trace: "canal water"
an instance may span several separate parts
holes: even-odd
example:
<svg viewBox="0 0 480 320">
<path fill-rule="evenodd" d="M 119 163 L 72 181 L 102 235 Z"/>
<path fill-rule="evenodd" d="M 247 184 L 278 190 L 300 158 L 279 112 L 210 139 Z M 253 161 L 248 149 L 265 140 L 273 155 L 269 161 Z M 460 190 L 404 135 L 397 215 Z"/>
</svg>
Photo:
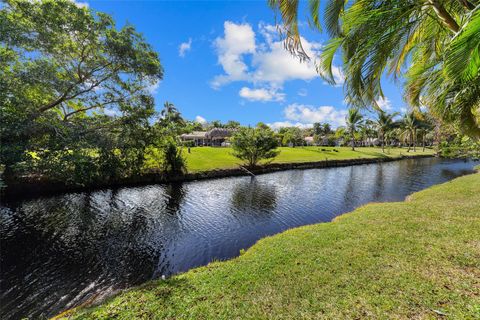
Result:
<svg viewBox="0 0 480 320">
<path fill-rule="evenodd" d="M 218 260 L 231 258 L 238 255 L 240 250 L 250 247 L 260 238 L 302 225 L 330 221 L 335 217 L 368 202 L 401 201 L 411 193 L 471 172 L 478 162 L 432 158 L 426 158 L 347 167 L 285 171 L 261 175 L 256 177 L 237 177 L 164 185 L 155 185 L 63 194 L 32 199 L 17 199 L 2 203 L 0 210 L 0 319 L 41 318 L 51 316 L 81 303 L 98 295 L 139 284 L 148 280 L 177 273 Z"/>
</svg>

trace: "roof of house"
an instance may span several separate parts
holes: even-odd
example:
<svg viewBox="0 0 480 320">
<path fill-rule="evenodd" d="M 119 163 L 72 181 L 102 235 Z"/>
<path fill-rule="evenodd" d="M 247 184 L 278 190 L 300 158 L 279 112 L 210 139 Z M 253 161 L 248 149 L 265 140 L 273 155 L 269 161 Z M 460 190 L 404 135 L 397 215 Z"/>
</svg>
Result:
<svg viewBox="0 0 480 320">
<path fill-rule="evenodd" d="M 214 128 L 209 131 L 208 131 L 206 136 L 211 139 L 220 138 L 224 138 L 229 137 L 232 135 L 232 131 L 231 129 L 223 128 Z"/>
<path fill-rule="evenodd" d="M 181 138 L 186 139 L 203 139 L 207 138 L 207 132 L 201 131 L 194 131 L 191 133 L 186 133 L 181 135 Z"/>
<path fill-rule="evenodd" d="M 226 128 L 214 128 L 206 132 L 204 131 L 194 131 L 190 133 L 186 133 L 181 135 L 180 137 L 185 140 L 196 139 L 219 139 L 226 138 L 231 136 L 234 130 Z"/>
</svg>

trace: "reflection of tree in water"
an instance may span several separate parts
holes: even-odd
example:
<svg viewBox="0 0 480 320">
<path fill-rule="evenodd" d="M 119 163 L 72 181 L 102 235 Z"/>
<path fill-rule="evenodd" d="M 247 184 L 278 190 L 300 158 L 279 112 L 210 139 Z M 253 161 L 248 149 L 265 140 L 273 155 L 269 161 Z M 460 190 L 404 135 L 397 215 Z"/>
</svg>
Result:
<svg viewBox="0 0 480 320">
<path fill-rule="evenodd" d="M 126 193 L 111 191 L 71 194 L 19 203 L 18 207 L 4 210 L 1 228 L 3 232 L 0 238 L 2 245 L 1 263 L 2 273 L 0 280 L 2 287 L 12 289 L 0 293 L 0 304 L 7 307 L 0 312 L 3 317 L 19 318 L 25 316 L 25 310 L 34 311 L 31 317 L 49 316 L 61 310 L 71 299 L 80 298 L 74 303 L 79 303 L 96 292 L 114 285 L 123 285 L 139 283 L 151 278 L 157 268 L 158 262 L 165 253 L 166 234 L 157 231 L 156 227 L 173 229 L 177 219 L 173 217 L 160 222 L 156 220 L 162 218 L 153 213 L 166 210 L 163 201 L 167 201 L 167 210 L 174 210 L 180 206 L 179 200 L 183 194 L 179 188 L 172 188 L 164 198 L 156 192 L 148 194 L 141 191 Z M 166 263 L 163 268 L 170 268 Z"/>
<path fill-rule="evenodd" d="M 232 193 L 231 204 L 235 211 L 250 212 L 256 212 L 261 211 L 267 213 L 271 212 L 276 208 L 277 202 L 276 190 L 274 185 L 267 184 L 258 182 L 258 180 L 252 177 L 250 181 L 240 182 L 234 187 Z"/>
<path fill-rule="evenodd" d="M 186 193 L 185 189 L 182 183 L 171 183 L 165 187 L 165 192 L 166 198 L 165 202 L 166 206 L 166 211 L 172 215 L 176 215 L 180 209 L 185 197 Z"/>
</svg>

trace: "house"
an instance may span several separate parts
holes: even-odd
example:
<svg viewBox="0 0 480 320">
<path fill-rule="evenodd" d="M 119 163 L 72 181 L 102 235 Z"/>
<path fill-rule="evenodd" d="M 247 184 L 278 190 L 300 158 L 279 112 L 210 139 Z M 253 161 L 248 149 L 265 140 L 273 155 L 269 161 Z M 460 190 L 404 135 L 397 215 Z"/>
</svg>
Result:
<svg viewBox="0 0 480 320">
<path fill-rule="evenodd" d="M 314 141 L 314 137 L 312 136 L 306 136 L 308 137 L 304 137 L 304 140 L 307 146 L 310 146 L 315 145 Z"/>
<path fill-rule="evenodd" d="M 193 141 L 194 145 L 196 146 L 200 146 L 209 145 L 207 144 L 209 140 L 206 136 L 207 132 L 201 131 L 194 131 L 190 133 L 182 134 L 180 137 L 181 141 L 185 142 L 189 141 Z"/>
<path fill-rule="evenodd" d="M 195 146 L 228 146 L 228 138 L 232 135 L 233 131 L 232 129 L 222 128 L 214 128 L 208 131 L 194 131 L 191 133 L 181 134 L 180 139 L 184 142 L 192 141 Z"/>
</svg>

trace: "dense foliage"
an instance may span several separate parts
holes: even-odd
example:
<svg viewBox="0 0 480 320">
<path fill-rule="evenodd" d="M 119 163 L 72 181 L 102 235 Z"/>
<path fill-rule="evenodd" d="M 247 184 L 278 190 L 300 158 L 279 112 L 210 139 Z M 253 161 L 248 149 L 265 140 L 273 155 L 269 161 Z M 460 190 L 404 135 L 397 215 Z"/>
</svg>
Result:
<svg viewBox="0 0 480 320">
<path fill-rule="evenodd" d="M 40 1 L 8 0 L 1 6 L 0 13 L 0 73 L 1 143 L 0 161 L 5 167 L 6 177 L 15 173 L 35 173 L 46 174 L 63 180 L 83 183 L 133 174 L 141 170 L 145 149 L 152 134 L 148 119 L 154 114 L 154 102 L 148 88 L 156 83 L 164 76 L 157 54 L 132 25 L 127 25 L 118 30 L 110 16 L 102 13 L 93 13 L 87 8 L 80 8 L 73 2 L 65 0 L 44 0 Z"/>
<path fill-rule="evenodd" d="M 233 154 L 240 159 L 246 161 L 247 166 L 252 167 L 257 165 L 260 160 L 267 159 L 272 159 L 279 154 L 276 148 L 279 146 L 273 132 L 269 129 L 255 128 L 241 128 L 233 134 L 232 140 Z"/>
<path fill-rule="evenodd" d="M 435 117 L 455 126 L 462 133 L 480 139 L 480 0 L 396 0 L 388 1 L 366 0 L 309 0 L 309 9 L 311 18 L 310 25 L 318 29 L 323 27 L 319 17 L 323 16 L 323 24 L 330 36 L 330 40 L 323 48 L 318 67 L 320 74 L 330 82 L 334 83 L 332 68 L 335 55 L 340 52 L 342 56 L 346 92 L 348 101 L 359 107 L 373 105 L 378 108 L 376 101 L 383 96 L 381 81 L 386 72 L 397 78 L 405 77 L 405 99 L 414 107 L 426 106 Z M 270 6 L 279 12 L 285 28 L 286 47 L 303 59 L 309 59 L 302 47 L 298 26 L 299 15 L 298 8 L 300 0 L 269 0 Z M 324 14 L 320 13 L 320 4 L 325 2 Z"/>
</svg>

